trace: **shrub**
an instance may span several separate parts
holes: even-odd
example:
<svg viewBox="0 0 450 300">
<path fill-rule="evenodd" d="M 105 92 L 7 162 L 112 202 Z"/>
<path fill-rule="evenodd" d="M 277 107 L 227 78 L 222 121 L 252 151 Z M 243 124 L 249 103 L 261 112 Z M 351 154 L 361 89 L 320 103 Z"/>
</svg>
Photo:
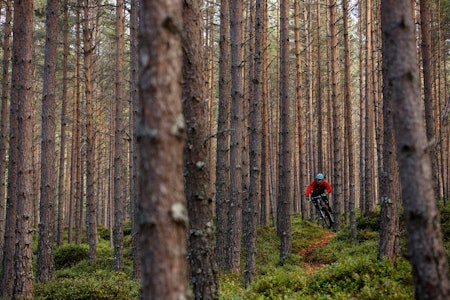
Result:
<svg viewBox="0 0 450 300">
<path fill-rule="evenodd" d="M 67 244 L 69 245 L 64 245 L 59 248 L 55 249 L 55 269 L 57 270 L 71 267 L 83 260 L 88 258 L 88 250 L 89 252 L 88 246 L 84 244 L 79 245 Z"/>
<path fill-rule="evenodd" d="M 84 274 L 69 278 L 61 278 L 44 283 L 36 284 L 34 289 L 35 295 L 35 299 L 40 300 L 44 299 L 65 300 L 92 300 L 109 299 L 120 300 L 139 299 L 139 283 L 129 278 L 125 273 L 121 272 L 98 271 L 88 275 Z"/>
</svg>

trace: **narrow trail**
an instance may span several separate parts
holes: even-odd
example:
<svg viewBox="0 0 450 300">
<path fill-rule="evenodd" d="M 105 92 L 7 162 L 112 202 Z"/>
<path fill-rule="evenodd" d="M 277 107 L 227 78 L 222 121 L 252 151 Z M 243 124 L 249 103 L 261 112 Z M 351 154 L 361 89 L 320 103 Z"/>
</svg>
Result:
<svg viewBox="0 0 450 300">
<path fill-rule="evenodd" d="M 322 268 L 324 264 L 328 263 L 329 262 L 322 261 L 318 261 L 313 259 L 313 255 L 316 250 L 327 245 L 336 234 L 333 232 L 326 232 L 322 238 L 316 241 L 309 247 L 301 250 L 299 254 L 303 257 L 304 261 L 304 267 L 311 273 L 313 273 L 318 270 Z"/>
</svg>

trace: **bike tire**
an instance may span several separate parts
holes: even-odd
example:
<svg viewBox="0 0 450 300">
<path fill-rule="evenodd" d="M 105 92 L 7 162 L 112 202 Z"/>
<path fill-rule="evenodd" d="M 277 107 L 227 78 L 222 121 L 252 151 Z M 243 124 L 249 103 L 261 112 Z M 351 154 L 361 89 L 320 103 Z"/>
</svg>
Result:
<svg viewBox="0 0 450 300">
<path fill-rule="evenodd" d="M 331 228 L 332 224 L 333 224 L 331 220 L 330 215 L 329 216 L 328 211 L 326 211 L 324 207 L 321 207 L 320 212 L 322 219 L 325 224 L 328 228 Z"/>
</svg>

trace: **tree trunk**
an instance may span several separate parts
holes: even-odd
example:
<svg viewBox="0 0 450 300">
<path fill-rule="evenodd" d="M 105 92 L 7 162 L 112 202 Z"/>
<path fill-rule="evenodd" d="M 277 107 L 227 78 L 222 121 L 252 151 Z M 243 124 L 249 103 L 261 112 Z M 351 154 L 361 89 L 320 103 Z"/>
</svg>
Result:
<svg viewBox="0 0 450 300">
<path fill-rule="evenodd" d="M 219 64 L 219 89 L 217 131 L 216 164 L 216 184 L 215 182 L 216 191 L 215 195 L 216 199 L 216 260 L 219 267 L 222 270 L 226 268 L 226 255 L 227 247 L 226 243 L 227 233 L 227 220 L 229 204 L 230 173 L 229 162 L 229 150 L 230 120 L 229 116 L 230 110 L 231 87 L 230 82 L 230 66 L 229 19 L 229 4 L 228 0 L 222 0 L 220 10 L 220 36 L 219 45 L 220 49 Z"/>
<path fill-rule="evenodd" d="M 256 273 L 256 241 L 261 199 L 261 158 L 262 140 L 261 121 L 262 85 L 262 63 L 263 11 L 262 1 L 257 0 L 255 4 L 255 20 L 254 25 L 255 29 L 254 60 L 254 72 L 251 79 L 253 86 L 253 93 L 250 104 L 250 142 L 249 146 L 250 178 L 248 205 L 247 207 L 249 215 L 247 226 L 248 230 L 246 253 L 246 265 L 244 275 L 244 283 L 247 287 L 252 281 Z"/>
<path fill-rule="evenodd" d="M 133 266 L 133 278 L 141 280 L 141 264 L 139 259 L 141 252 L 139 241 L 139 232 L 137 216 L 139 195 L 138 186 L 138 173 L 139 161 L 137 149 L 136 134 L 136 128 L 138 116 L 138 57 L 137 53 L 138 41 L 138 30 L 139 20 L 138 16 L 140 7 L 140 0 L 132 0 L 131 4 L 130 19 L 130 92 L 131 106 L 129 114 L 130 114 L 130 122 L 129 126 L 131 139 L 130 144 L 130 195 L 131 207 L 132 229 L 132 244 Z"/>
<path fill-rule="evenodd" d="M 448 267 L 443 244 L 438 211 L 436 205 L 435 195 L 432 186 L 431 162 L 427 150 L 428 145 L 420 105 L 419 75 L 416 53 L 415 34 L 415 25 L 411 16 L 411 4 L 408 0 L 396 1 L 381 1 L 383 42 L 384 86 L 389 88 L 387 101 L 392 101 L 397 153 L 399 164 L 404 210 L 410 254 L 410 260 L 412 264 L 416 299 L 448 299 L 450 295 L 450 286 L 448 276 Z"/>
<path fill-rule="evenodd" d="M 339 96 L 339 78 L 338 73 L 340 73 L 338 61 L 339 52 L 338 52 L 337 29 L 336 23 L 337 5 L 336 1 L 332 0 L 330 4 L 330 20 L 331 42 L 331 101 L 333 104 L 332 111 L 333 129 L 332 131 L 333 137 L 333 208 L 335 217 L 334 230 L 337 231 L 340 229 L 341 201 L 342 197 L 342 180 L 343 168 L 341 146 L 342 145 L 341 114 L 342 101 Z"/>
<path fill-rule="evenodd" d="M 8 95 L 10 87 L 10 75 L 9 75 L 11 44 L 11 30 L 12 8 L 12 1 L 10 0 L 6 2 L 5 14 L 4 33 L 3 45 L 2 76 L 1 107 L 0 115 L 1 117 L 0 126 L 0 263 L 3 259 L 3 251 L 5 231 L 6 226 L 5 215 L 7 209 L 5 205 L 6 191 L 6 173 L 8 161 L 6 157 L 8 149 L 8 143 L 9 139 L 8 134 L 8 118 L 9 116 L 8 111 L 9 107 L 8 102 Z"/>
<path fill-rule="evenodd" d="M 56 97 L 55 93 L 56 85 L 56 66 L 58 39 L 58 30 L 59 0 L 50 0 L 47 2 L 46 23 L 46 40 L 44 70 L 43 78 L 42 119 L 41 168 L 41 195 L 39 211 L 40 215 L 36 278 L 38 282 L 45 282 L 53 278 L 55 274 L 54 265 L 54 240 L 55 226 L 56 185 L 57 181 L 55 159 L 54 161 L 55 149 L 56 117 Z"/>
<path fill-rule="evenodd" d="M 438 167 L 438 159 L 437 143 L 433 140 L 435 136 L 434 99 L 433 98 L 432 87 L 433 81 L 431 55 L 431 30 L 430 25 L 431 21 L 430 10 L 430 0 L 420 0 L 420 22 L 421 44 L 423 82 L 423 86 L 426 129 L 427 141 L 435 143 L 429 149 L 432 166 L 432 174 L 435 174 L 435 180 L 433 180 L 433 188 L 436 196 L 439 200 L 441 198 L 440 191 L 440 185 Z"/>
<path fill-rule="evenodd" d="M 142 281 L 142 299 L 163 299 L 174 300 L 187 297 L 186 242 L 188 219 L 184 190 L 183 166 L 184 122 L 182 115 L 181 90 L 182 70 L 182 41 L 180 36 L 182 25 L 182 1 L 170 2 L 159 0 L 146 0 L 141 2 L 139 34 L 140 71 L 139 88 L 141 107 L 141 120 L 137 134 L 141 161 L 140 191 L 141 191 L 138 214 L 141 243 Z"/>
<path fill-rule="evenodd" d="M 9 146 L 7 176 L 8 181 L 7 190 L 5 229 L 3 251 L 0 287 L 0 296 L 7 298 L 12 297 L 14 284 L 14 258 L 16 238 L 16 231 L 15 233 L 17 214 L 17 167 L 19 151 L 18 150 L 18 111 L 19 107 L 18 88 L 17 86 L 21 80 L 17 68 L 18 60 L 17 53 L 19 39 L 13 40 L 12 59 L 12 66 L 14 66 L 11 77 L 10 101 L 9 124 Z M 8 8 L 12 9 L 12 2 L 8 2 Z"/>
<path fill-rule="evenodd" d="M 33 299 L 32 243 L 29 242 L 32 240 L 32 216 L 33 212 L 32 201 L 32 192 L 33 168 L 31 154 L 32 156 L 33 108 L 33 96 L 32 92 L 33 76 L 33 63 L 32 52 L 33 42 L 32 38 L 33 32 L 33 1 L 14 1 L 14 21 L 13 36 L 21 38 L 13 41 L 13 73 L 16 72 L 12 77 L 14 80 L 12 87 L 18 98 L 10 97 L 21 101 L 18 107 L 18 147 L 19 151 L 17 165 L 17 210 L 16 233 L 14 263 L 14 285 L 13 298 Z"/>
<path fill-rule="evenodd" d="M 84 43 L 84 62 L 86 109 L 86 162 L 87 166 L 95 166 L 95 143 L 94 130 L 93 99 L 93 49 L 94 45 L 93 36 L 93 26 L 91 22 L 92 15 L 89 0 L 84 0 L 83 45 Z M 93 167 L 87 167 L 86 176 L 86 193 L 87 241 L 89 245 L 89 259 L 91 263 L 95 263 L 97 258 L 96 245 L 97 247 L 97 206 L 94 187 L 95 181 L 95 171 Z M 79 217 L 82 218 L 82 205 L 79 206 L 80 212 Z"/>
<path fill-rule="evenodd" d="M 281 242 L 280 253 L 280 260 L 286 259 L 291 250 L 291 210 L 292 206 L 291 187 L 292 161 L 291 131 L 291 115 L 290 110 L 288 81 L 289 75 L 289 32 L 288 28 L 289 20 L 289 0 L 282 0 L 280 6 L 280 83 L 279 87 L 280 97 L 280 138 L 279 165 L 279 189 L 277 205 L 277 232 Z"/>
<path fill-rule="evenodd" d="M 207 91 L 204 83 L 206 73 L 204 61 L 205 55 L 202 45 L 203 24 L 199 0 L 185 0 L 183 7 L 183 23 L 184 27 L 183 38 L 183 82 L 182 89 L 183 111 L 185 117 L 187 137 L 184 152 L 185 163 L 184 167 L 185 189 L 189 217 L 188 254 L 192 290 L 194 295 L 194 299 L 218 299 L 218 274 L 214 254 L 213 202 L 211 198 L 210 187 L 210 172 L 208 155 L 209 145 L 208 107 L 205 101 Z"/>
<path fill-rule="evenodd" d="M 123 122 L 122 120 L 123 116 L 123 67 L 124 41 L 124 4 L 123 0 L 116 0 L 116 30 L 115 34 L 116 40 L 116 51 L 115 55 L 116 67 L 115 71 L 116 79 L 115 85 L 116 89 L 115 108 L 115 130 L 114 139 L 115 137 L 114 154 L 114 231 L 113 235 L 114 239 L 114 269 L 117 271 L 123 269 L 123 241 L 124 237 L 123 230 L 123 224 L 125 217 L 125 213 L 124 209 L 125 205 L 125 201 L 123 193 L 125 180 L 123 174 L 123 166 L 124 162 L 122 158 Z"/>
<path fill-rule="evenodd" d="M 57 218 L 56 245 L 61 246 L 63 242 L 63 238 L 65 223 L 64 225 L 65 201 L 65 178 L 70 177 L 65 175 L 65 171 L 66 161 L 65 157 L 66 153 L 66 130 L 67 124 L 66 119 L 67 115 L 68 87 L 68 65 L 69 47 L 68 34 L 69 30 L 68 17 L 69 19 L 68 12 L 69 9 L 68 4 L 68 0 L 65 0 L 63 4 L 63 64 L 62 68 L 63 72 L 62 95 L 62 103 L 60 123 L 60 138 L 61 138 L 59 150 L 60 156 L 58 174 L 58 188 L 57 195 L 58 199 L 57 210 Z"/>
<path fill-rule="evenodd" d="M 268 225 L 270 218 L 270 175 L 269 161 L 268 124 L 268 86 L 267 81 L 268 71 L 267 64 L 268 66 L 267 35 L 268 26 L 267 13 L 267 0 L 261 0 L 262 16 L 262 23 L 261 58 L 262 67 L 261 82 L 262 119 L 262 136 L 261 165 L 261 198 L 260 225 Z"/>
<path fill-rule="evenodd" d="M 229 0 L 230 24 L 231 56 L 231 123 L 230 158 L 230 202 L 228 215 L 227 238 L 228 251 L 227 264 L 227 269 L 233 273 L 238 273 L 240 269 L 241 243 L 242 229 L 242 148 L 243 138 L 243 103 L 244 99 L 243 90 L 242 67 L 242 34 L 243 12 L 243 3 L 239 0 Z"/>
<path fill-rule="evenodd" d="M 352 104 L 351 81 L 350 67 L 351 65 L 350 56 L 349 33 L 349 17 L 348 0 L 343 0 L 343 1 L 344 40 L 344 108 L 345 129 L 344 131 L 345 141 L 348 151 L 346 156 L 348 157 L 348 174 L 349 172 L 348 181 L 349 179 L 348 186 L 349 190 L 348 197 L 348 210 L 349 221 L 351 234 L 351 238 L 354 243 L 357 240 L 355 203 L 356 199 L 355 192 L 355 170 L 353 130 L 352 119 Z"/>
</svg>

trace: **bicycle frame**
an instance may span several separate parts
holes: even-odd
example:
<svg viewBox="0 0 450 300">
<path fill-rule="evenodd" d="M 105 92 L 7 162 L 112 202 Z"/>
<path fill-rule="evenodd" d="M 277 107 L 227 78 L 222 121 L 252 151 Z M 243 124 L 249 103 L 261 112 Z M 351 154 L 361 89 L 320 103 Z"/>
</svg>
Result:
<svg viewBox="0 0 450 300">
<path fill-rule="evenodd" d="M 323 199 L 323 195 L 319 195 L 317 196 L 313 196 L 311 197 L 311 201 L 313 202 L 319 213 L 320 219 L 321 217 L 328 228 L 331 228 L 334 223 L 333 215 L 326 205 L 324 203 Z"/>
</svg>

